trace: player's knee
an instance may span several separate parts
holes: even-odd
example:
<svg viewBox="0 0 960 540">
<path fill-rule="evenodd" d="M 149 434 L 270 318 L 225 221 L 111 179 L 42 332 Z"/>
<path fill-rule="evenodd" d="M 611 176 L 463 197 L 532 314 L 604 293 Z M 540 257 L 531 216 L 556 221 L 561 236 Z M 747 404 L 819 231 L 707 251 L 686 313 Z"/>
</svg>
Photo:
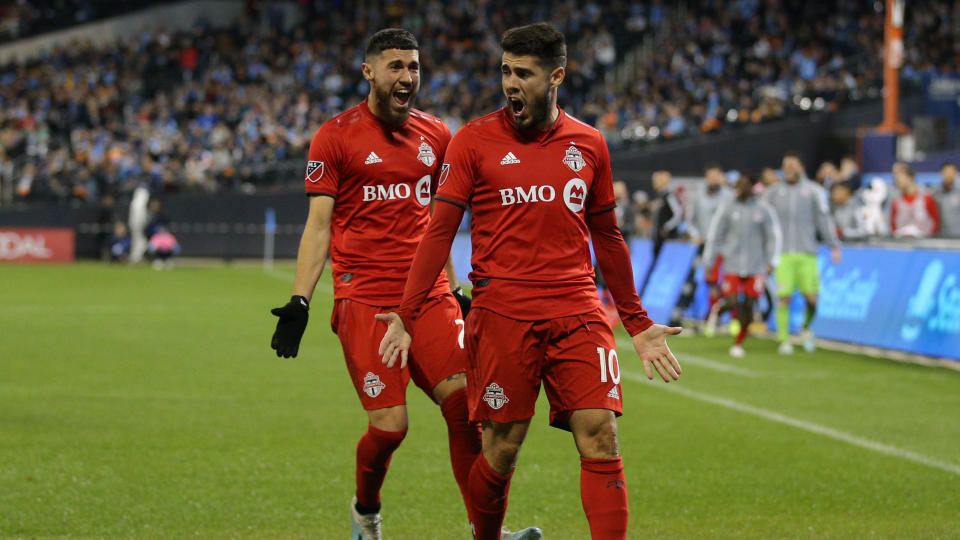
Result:
<svg viewBox="0 0 960 540">
<path fill-rule="evenodd" d="M 484 456 L 490 464 L 492 468 L 501 474 L 506 474 L 514 467 L 521 447 L 521 443 L 515 441 L 505 440 L 497 440 L 483 449 Z"/>
<path fill-rule="evenodd" d="M 592 414 L 579 419 L 572 418 L 571 424 L 578 449 L 582 457 L 589 459 L 611 459 L 619 455 L 616 418 L 611 411 L 602 411 L 608 414 Z"/>
<path fill-rule="evenodd" d="M 405 406 L 396 406 L 382 409 L 370 410 L 368 414 L 369 423 L 378 429 L 385 431 L 400 432 L 406 432 L 408 428 L 408 420 Z"/>
</svg>

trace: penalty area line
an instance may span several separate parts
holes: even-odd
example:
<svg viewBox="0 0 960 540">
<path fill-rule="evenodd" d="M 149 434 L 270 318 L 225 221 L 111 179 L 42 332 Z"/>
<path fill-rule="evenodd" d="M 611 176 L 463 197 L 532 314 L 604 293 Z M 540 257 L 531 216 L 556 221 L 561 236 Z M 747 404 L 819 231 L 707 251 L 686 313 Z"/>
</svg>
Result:
<svg viewBox="0 0 960 540">
<path fill-rule="evenodd" d="M 693 390 L 674 384 L 651 384 L 649 386 L 682 395 L 692 399 L 744 413 L 789 426 L 879 453 L 903 459 L 960 476 L 960 465 L 941 461 L 919 453 L 868 439 L 815 423 L 790 417 L 770 410 L 752 406 L 735 400 Z M 623 372 L 624 377 L 637 382 L 649 382 L 646 377 L 631 373 Z"/>
</svg>

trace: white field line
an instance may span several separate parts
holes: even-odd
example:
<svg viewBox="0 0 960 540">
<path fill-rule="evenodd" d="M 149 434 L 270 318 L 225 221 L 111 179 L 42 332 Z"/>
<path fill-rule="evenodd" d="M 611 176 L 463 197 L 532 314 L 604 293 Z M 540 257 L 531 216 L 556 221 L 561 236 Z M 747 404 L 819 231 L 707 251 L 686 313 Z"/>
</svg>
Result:
<svg viewBox="0 0 960 540">
<path fill-rule="evenodd" d="M 913 451 L 903 449 L 854 435 L 815 423 L 790 417 L 767 409 L 756 407 L 733 400 L 689 389 L 676 384 L 667 384 L 657 383 L 648 386 L 670 391 L 703 402 L 759 417 L 869 450 L 903 459 L 960 476 L 960 465 L 941 461 Z M 649 382 L 646 377 L 638 374 L 624 372 L 623 377 L 640 382 Z"/>
<path fill-rule="evenodd" d="M 685 364 L 690 364 L 716 371 L 752 378 L 762 378 L 770 375 L 760 371 L 730 365 L 705 358 L 699 356 L 683 353 L 677 356 L 682 366 Z M 633 342 L 620 337 L 617 341 L 617 345 L 622 348 L 633 352 Z"/>
<path fill-rule="evenodd" d="M 293 282 L 295 278 L 295 273 L 291 272 L 275 270 L 264 271 L 266 276 L 283 281 Z M 332 285 L 324 283 L 318 283 L 315 291 L 331 295 L 333 294 L 333 289 Z"/>
</svg>

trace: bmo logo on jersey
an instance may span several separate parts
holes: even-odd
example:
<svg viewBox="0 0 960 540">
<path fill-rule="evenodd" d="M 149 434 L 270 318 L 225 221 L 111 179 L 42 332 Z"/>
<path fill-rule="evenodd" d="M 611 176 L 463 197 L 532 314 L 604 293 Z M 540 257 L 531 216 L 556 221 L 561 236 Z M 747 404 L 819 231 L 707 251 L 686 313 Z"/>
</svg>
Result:
<svg viewBox="0 0 960 540">
<path fill-rule="evenodd" d="M 556 198 L 556 192 L 553 186 L 548 185 L 540 186 L 533 185 L 528 188 L 519 187 L 500 189 L 501 202 L 502 206 L 510 206 L 515 204 L 524 203 L 551 202 Z"/>
<path fill-rule="evenodd" d="M 397 183 L 399 184 L 377 185 L 366 185 L 362 186 L 362 201 L 366 202 L 405 199 L 411 198 L 411 188 L 409 184 L 405 183 Z M 429 204 L 431 199 L 431 179 L 430 175 L 425 175 L 418 180 L 413 190 L 413 194 L 416 200 L 421 206 L 425 206 Z"/>
</svg>

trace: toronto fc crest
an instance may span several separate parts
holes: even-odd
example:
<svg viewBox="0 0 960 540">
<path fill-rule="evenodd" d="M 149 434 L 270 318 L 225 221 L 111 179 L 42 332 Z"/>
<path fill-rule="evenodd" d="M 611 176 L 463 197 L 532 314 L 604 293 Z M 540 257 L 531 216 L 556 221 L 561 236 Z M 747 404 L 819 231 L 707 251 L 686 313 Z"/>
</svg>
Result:
<svg viewBox="0 0 960 540">
<path fill-rule="evenodd" d="M 364 377 L 363 391 L 372 398 L 378 397 L 386 385 L 380 380 L 379 376 L 369 371 Z"/>
<path fill-rule="evenodd" d="M 429 144 L 425 142 L 422 142 L 419 147 L 418 159 L 430 168 L 436 162 L 436 157 L 433 150 Z"/>
<path fill-rule="evenodd" d="M 569 147 L 566 151 L 565 155 L 562 161 L 574 172 L 578 172 L 584 168 L 586 164 L 580 151 L 575 147 L 575 143 L 571 142 Z"/>
<path fill-rule="evenodd" d="M 511 400 L 504 393 L 503 388 L 494 382 L 486 387 L 483 397 L 484 401 L 492 408 L 496 410 L 501 408 Z"/>
</svg>

